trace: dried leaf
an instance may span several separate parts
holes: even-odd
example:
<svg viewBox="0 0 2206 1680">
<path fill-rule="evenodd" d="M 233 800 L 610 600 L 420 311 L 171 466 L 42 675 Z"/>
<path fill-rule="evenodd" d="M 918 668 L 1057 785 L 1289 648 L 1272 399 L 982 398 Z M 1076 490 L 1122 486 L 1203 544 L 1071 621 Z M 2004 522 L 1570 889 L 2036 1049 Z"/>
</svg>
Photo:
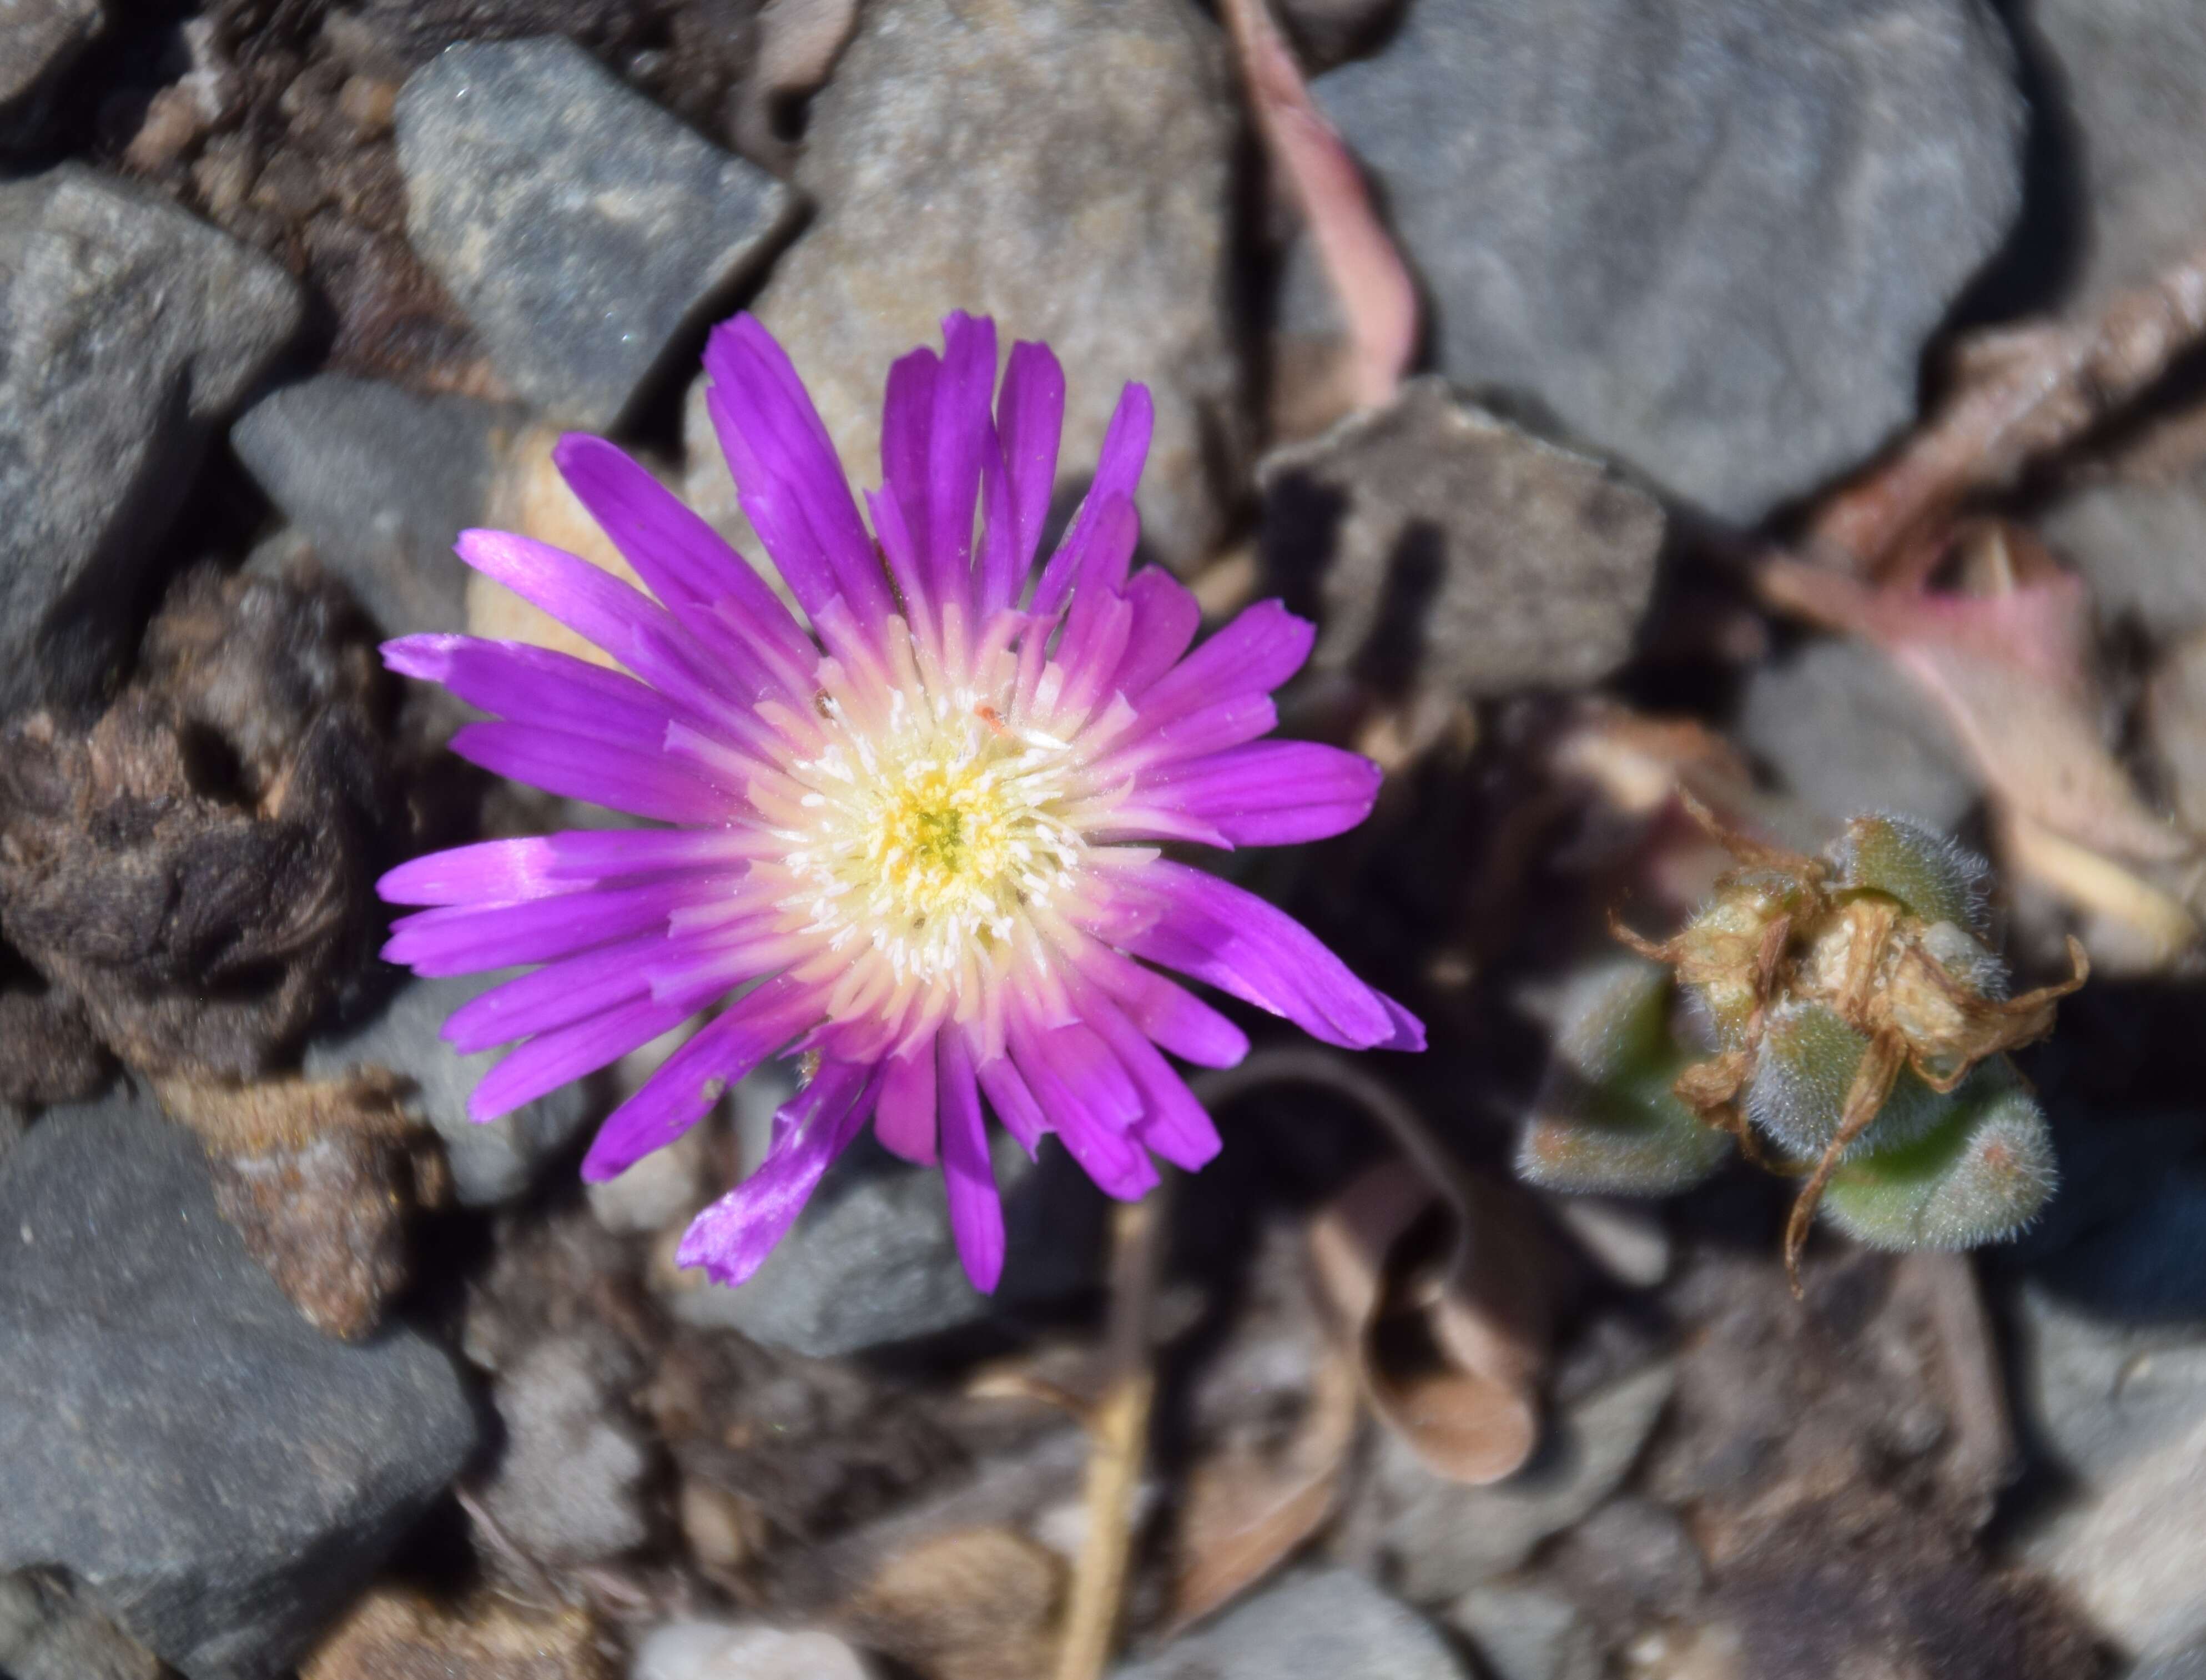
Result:
<svg viewBox="0 0 2206 1680">
<path fill-rule="evenodd" d="M 1310 1234 L 1320 1279 L 1337 1315 L 1350 1328 L 1364 1391 L 1377 1414 L 1435 1474 L 1474 1486 L 1501 1480 L 1525 1463 L 1538 1440 L 1538 1385 L 1547 1339 L 1537 1233 L 1504 1191 L 1464 1175 L 1446 1179 L 1399 1161 L 1366 1172 L 1324 1211 Z"/>
<path fill-rule="evenodd" d="M 1417 331 L 1416 295 L 1404 261 L 1374 210 L 1354 158 L 1313 99 L 1298 65 L 1270 14 L 1268 0 L 1226 0 L 1224 9 L 1259 128 L 1273 159 L 1291 184 L 1349 327 L 1355 353 L 1354 395 L 1359 404 L 1374 407 L 1392 398 L 1414 353 Z"/>
<path fill-rule="evenodd" d="M 1178 1571 L 1172 1591 L 1168 1634 L 1203 1618 L 1265 1577 L 1323 1525 L 1336 1507 L 1361 1411 L 1355 1359 L 1324 1318 L 1298 1225 L 1273 1227 L 1250 1261 L 1250 1289 L 1222 1347 L 1208 1357 L 1190 1396 L 1194 1430 L 1201 1445 L 1181 1491 L 1175 1545 Z"/>
<path fill-rule="evenodd" d="M 1989 788 L 2010 808 L 2060 835 L 2098 852 L 2139 862 L 2173 862 L 2192 850 L 2190 843 L 2146 807 L 2100 737 L 2084 657 L 2086 597 L 2079 579 L 2060 571 L 2033 541 L 2012 528 L 1986 527 L 1970 534 L 1984 561 L 1974 592 L 1935 592 L 1911 587 L 1874 589 L 1835 571 L 1782 559 L 1765 562 L 1760 578 L 1764 593 L 1778 606 L 1873 642 L 1945 712 Z"/>
</svg>

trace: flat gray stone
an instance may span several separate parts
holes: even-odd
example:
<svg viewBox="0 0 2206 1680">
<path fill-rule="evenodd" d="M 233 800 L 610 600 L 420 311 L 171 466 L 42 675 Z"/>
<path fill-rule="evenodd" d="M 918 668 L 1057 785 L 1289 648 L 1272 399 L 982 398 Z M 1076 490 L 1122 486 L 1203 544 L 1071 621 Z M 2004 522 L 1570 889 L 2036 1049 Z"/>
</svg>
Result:
<svg viewBox="0 0 2206 1680">
<path fill-rule="evenodd" d="M 1913 685 L 1901 680 L 1886 657 L 1858 639 L 1830 636 L 1816 639 L 1783 661 L 1762 663 L 1752 669 L 1740 702 L 1736 731 L 1744 743 L 1793 792 L 1835 825 L 1867 811 L 1888 811 L 1917 817 L 1942 833 L 1953 831 L 1981 795 L 1966 756 L 1935 705 Z"/>
<path fill-rule="evenodd" d="M 1381 1442 L 1374 1472 L 1387 1511 L 1380 1541 L 1397 1571 L 1397 1585 L 1405 1597 L 1419 1605 L 1450 1601 L 1517 1568 L 1542 1541 L 1579 1522 L 1609 1497 L 1626 1476 L 1659 1420 L 1675 1385 L 1675 1361 L 1663 1359 L 1582 1397 L 1549 1421 L 1538 1453 L 1528 1468 L 1505 1480 L 1486 1486 L 1469 1486 L 1435 1477 L 1394 1437 Z"/>
<path fill-rule="evenodd" d="M 361 1067 L 381 1067 L 409 1082 L 407 1107 L 442 1137 L 457 1200 L 467 1206 L 493 1206 L 524 1195 L 546 1161 L 568 1147 L 599 1110 L 587 1081 L 570 1082 L 494 1121 L 477 1123 L 467 1114 L 467 1097 L 504 1052 L 498 1049 L 462 1055 L 440 1036 L 444 1022 L 462 1005 L 521 970 L 468 976 L 411 979 L 402 985 L 381 1012 L 344 1036 L 315 1041 L 304 1052 L 303 1069 L 310 1077 L 327 1079 Z"/>
<path fill-rule="evenodd" d="M 699 1280 L 672 1297 L 676 1315 L 695 1324 L 732 1328 L 757 1341 L 815 1357 L 844 1355 L 981 1323 L 997 1311 L 1060 1296 L 1096 1278 L 1102 1217 L 1101 1197 L 1053 1139 L 1031 1163 L 1007 1134 L 996 1133 L 993 1161 L 1005 1201 L 1007 1252 L 999 1294 L 985 1297 L 973 1288 L 956 1253 L 940 1173 L 905 1163 L 864 1134 L 828 1172 L 796 1224 L 754 1276 L 736 1288 Z"/>
<path fill-rule="evenodd" d="M 0 1672 L 13 1680 L 163 1680 L 164 1671 L 157 1658 L 120 1629 L 90 1598 L 58 1571 L 27 1569 L 0 1576 Z"/>
<path fill-rule="evenodd" d="M 939 320 L 955 308 L 994 316 L 1003 353 L 1017 338 L 1046 340 L 1063 362 L 1068 384 L 1060 495 L 1076 495 L 1091 475 L 1108 417 L 1125 381 L 1144 381 L 1156 398 L 1156 431 L 1137 500 L 1147 551 L 1183 569 L 1209 556 L 1249 444 L 1243 373 L 1233 313 L 1238 96 L 1215 24 L 1180 0 L 902 0 L 862 9 L 856 33 L 809 111 L 798 182 L 820 216 L 778 265 L 753 309 L 790 353 L 854 481 L 877 485 L 881 396 L 890 362 L 919 344 L 939 344 Z M 701 380 L 688 410 L 689 499 L 754 554 L 701 403 Z"/>
<path fill-rule="evenodd" d="M 294 336 L 304 315 L 299 287 L 270 260 L 151 193 L 74 164 L 0 187 L 0 503 L 9 512 L 0 529 L 0 714 L 40 698 L 86 701 L 102 690 L 127 648 L 146 565 L 159 547 L 212 427 L 244 397 Z"/>
<path fill-rule="evenodd" d="M 1314 658 L 1321 667 L 1364 666 L 1385 683 L 1408 679 L 1474 696 L 1583 685 L 1606 676 L 1626 659 L 1651 594 L 1666 526 L 1661 505 L 1592 458 L 1550 445 L 1451 393 L 1444 380 L 1413 380 L 1388 407 L 1354 416 L 1317 440 L 1276 452 L 1264 463 L 1261 553 L 1271 580 L 1291 594 L 1314 579 L 1324 628 Z"/>
<path fill-rule="evenodd" d="M 790 191 L 754 165 L 715 146 L 621 82 L 571 41 L 550 38 L 454 45 L 408 78 L 395 114 L 399 158 L 407 185 L 408 238 L 480 334 L 499 374 L 552 418 L 595 431 L 613 427 L 647 385 L 672 343 L 768 261 L 800 214 Z"/>
<path fill-rule="evenodd" d="M 63 79 L 105 25 L 102 0 L 0 0 L 0 148 L 31 147 L 39 142 Z"/>
<path fill-rule="evenodd" d="M 1116 1670 L 1113 1680 L 1465 1680 L 1466 1671 L 1440 1635 L 1423 1619 L 1352 1570 L 1335 1569 L 1291 1575 L 1147 1661 Z"/>
<path fill-rule="evenodd" d="M 532 1557 L 548 1563 L 570 1565 L 607 1559 L 642 1544 L 650 1533 L 643 1507 L 643 1484 L 653 1462 L 617 1394 L 640 1375 L 611 1338 L 580 1334 L 546 1337 L 499 1376 L 493 1397 L 506 1433 L 503 1450 L 480 1494 L 485 1507 L 508 1537 Z"/>
<path fill-rule="evenodd" d="M 1809 0 L 1777 9 L 1754 0 L 1420 0 L 1379 54 L 1318 79 L 1316 96 L 1372 172 L 1431 302 L 1439 367 L 1459 383 L 1524 392 L 1579 438 L 1637 466 L 1674 494 L 1724 519 L 1748 524 L 1861 461 L 1915 416 L 1921 352 L 1954 299 L 2003 239 L 2019 205 L 2024 105 L 2011 77 L 2012 46 L 1982 0 Z"/>
<path fill-rule="evenodd" d="M 477 1426 L 449 1357 L 414 1331 L 397 1330 L 357 1346 L 324 1337 L 307 1324 L 216 1211 L 206 1159 L 191 1135 L 126 1092 L 91 1105 L 49 1110 L 0 1169 L 0 1574 L 31 1566 L 66 1568 L 132 1635 L 192 1680 L 270 1680 L 291 1667 L 327 1617 L 348 1601 L 474 1450 Z"/>
<path fill-rule="evenodd" d="M 1535 1585 L 1499 1585 L 1473 1588 L 1449 1607 L 1445 1619 L 1472 1641 L 1485 1668 L 1495 1680 L 1601 1680 L 1604 1670 L 1600 1642 L 1595 1629 L 1566 1597 Z"/>
<path fill-rule="evenodd" d="M 458 532 L 484 522 L 501 444 L 516 429 L 520 417 L 513 408 L 450 394 L 417 395 L 390 383 L 326 374 L 278 389 L 256 403 L 230 428 L 231 447 L 268 497 L 310 541 L 319 559 L 343 577 L 381 628 L 392 635 L 464 631 L 467 570 L 452 551 Z"/>
</svg>

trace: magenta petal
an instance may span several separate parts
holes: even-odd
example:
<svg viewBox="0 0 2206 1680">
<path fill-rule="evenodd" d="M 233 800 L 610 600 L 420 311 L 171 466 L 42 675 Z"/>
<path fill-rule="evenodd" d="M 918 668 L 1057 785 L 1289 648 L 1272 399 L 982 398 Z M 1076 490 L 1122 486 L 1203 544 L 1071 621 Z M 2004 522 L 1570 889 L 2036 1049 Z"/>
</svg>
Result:
<svg viewBox="0 0 2206 1680">
<path fill-rule="evenodd" d="M 489 989 L 452 1013 L 444 1023 L 440 1035 L 462 1054 L 472 1054 L 522 1037 L 562 1027 L 648 993 L 649 985 L 643 965 L 651 954 L 668 943 L 664 930 L 654 930 L 628 940 L 550 964 Z"/>
<path fill-rule="evenodd" d="M 805 636 L 771 588 L 703 518 L 685 505 L 647 469 L 609 442 L 586 434 L 569 433 L 555 447 L 553 459 L 571 490 L 654 595 L 698 640 L 743 675 L 747 687 L 784 686 L 793 674 L 801 682 L 816 656 Z"/>
<path fill-rule="evenodd" d="M 599 1069 L 680 1024 L 697 1009 L 700 1000 L 686 999 L 662 1002 L 646 998 L 617 1006 L 591 1018 L 532 1038 L 505 1056 L 476 1087 L 467 1102 L 469 1116 L 479 1122 L 494 1120 L 566 1084 Z"/>
<path fill-rule="evenodd" d="M 681 714 L 653 688 L 635 679 L 559 652 L 523 643 L 495 642 L 461 636 L 420 635 L 384 643 L 381 651 L 386 667 L 406 676 L 441 684 L 460 698 L 486 711 L 548 728 L 655 749 L 670 723 Z"/>
<path fill-rule="evenodd" d="M 1143 1110 L 1140 1095 L 1101 1039 L 1088 1027 L 1076 1024 L 1053 1029 L 1014 1029 L 1011 1049 L 1018 1072 L 1069 1152 L 1101 1190 L 1120 1200 L 1136 1199 L 1156 1184 L 1157 1175 L 1146 1151 L 1129 1133 Z"/>
<path fill-rule="evenodd" d="M 969 619 L 973 613 L 971 541 L 984 452 L 991 426 L 991 399 L 996 375 L 996 338 L 993 320 L 970 317 L 960 310 L 943 320 L 945 350 L 941 374 L 933 393 L 933 416 L 929 437 L 928 535 L 925 545 L 923 570 L 930 595 L 940 602 L 959 601 Z"/>
<path fill-rule="evenodd" d="M 885 582 L 826 428 L 785 353 L 757 320 L 746 313 L 715 328 L 708 338 L 704 364 L 713 383 L 707 404 L 736 481 L 739 503 L 808 613 L 835 592 L 845 595 L 862 622 L 879 623 L 891 608 Z"/>
<path fill-rule="evenodd" d="M 1217 1155 L 1222 1145 L 1211 1118 L 1148 1038 L 1109 1000 L 1092 992 L 1082 1001 L 1087 1020 L 1123 1065 L 1141 1092 L 1145 1110 L 1135 1130 L 1142 1142 L 1167 1161 L 1187 1170 L 1195 1170 Z"/>
<path fill-rule="evenodd" d="M 1165 912 L 1152 925 L 1118 941 L 1136 955 L 1196 978 L 1291 1021 L 1321 1041 L 1353 1049 L 1392 1048 L 1402 1043 L 1414 1020 L 1350 974 L 1344 963 L 1299 923 L 1261 898 L 1187 865 L 1158 859 L 1140 870 L 1136 894 L 1151 894 Z"/>
<path fill-rule="evenodd" d="M 1148 688 L 1137 709 L 1145 722 L 1162 721 L 1213 705 L 1229 697 L 1269 694 L 1302 667 L 1315 640 L 1315 625 L 1291 613 L 1277 601 L 1266 601 L 1248 607 Z"/>
<path fill-rule="evenodd" d="M 1043 571 L 1030 610 L 1041 616 L 1058 611 L 1072 589 L 1093 534 L 1093 525 L 1112 498 L 1133 499 L 1145 460 L 1154 426 L 1154 406 L 1147 388 L 1131 382 L 1125 388 L 1107 427 L 1094 477 L 1070 529 Z"/>
<path fill-rule="evenodd" d="M 1234 1067 L 1245 1058 L 1249 1048 L 1246 1036 L 1226 1018 L 1178 985 L 1106 946 L 1094 946 L 1081 954 L 1080 971 L 1110 995 L 1146 1036 L 1174 1055 L 1199 1066 L 1219 1068 Z"/>
<path fill-rule="evenodd" d="M 740 796 L 703 782 L 683 763 L 665 755 L 519 723 L 498 722 L 464 726 L 450 741 L 452 752 L 492 772 L 561 796 L 584 800 L 638 816 L 701 827 L 725 823 L 742 809 Z"/>
<path fill-rule="evenodd" d="M 1289 741 L 1261 741 L 1199 759 L 1169 762 L 1137 779 L 1135 805 L 1170 809 L 1210 825 L 1235 845 L 1285 845 L 1327 838 L 1354 827 L 1368 816 L 1384 776 L 1377 765 L 1363 756 L 1319 744 Z"/>
<path fill-rule="evenodd" d="M 1049 1128 L 1047 1120 L 1027 1084 L 1008 1056 L 999 1056 L 980 1065 L 975 1074 L 1000 1122 L 1032 1158 Z"/>
<path fill-rule="evenodd" d="M 382 954 L 386 960 L 408 966 L 424 976 L 447 976 L 558 960 L 663 925 L 676 909 L 698 900 L 705 890 L 693 882 L 650 883 L 504 905 L 452 906 L 424 910 L 397 919 Z"/>
<path fill-rule="evenodd" d="M 576 893 L 623 877 L 742 867 L 738 838 L 724 830 L 578 830 L 538 837 L 481 842 L 417 858 L 387 872 L 378 882 L 378 894 L 388 902 L 432 906 L 509 902 Z"/>
<path fill-rule="evenodd" d="M 1124 655 L 1110 685 L 1135 701 L 1183 656 L 1200 625 L 1201 609 L 1194 593 L 1159 566 L 1149 566 L 1133 575 L 1124 591 L 1135 615 Z"/>
<path fill-rule="evenodd" d="M 940 1034 L 935 1055 L 939 1073 L 939 1104 L 942 1167 L 952 1234 L 965 1270 L 976 1289 L 992 1294 L 1000 1278 L 1006 1248 L 1004 1216 L 989 1154 L 979 1094 L 969 1052 L 961 1034 L 953 1028 Z"/>
<path fill-rule="evenodd" d="M 899 359 L 891 366 L 885 397 L 881 439 L 882 493 L 869 499 L 875 526 L 899 587 L 909 601 L 924 591 L 927 567 L 924 545 L 932 538 L 929 511 L 929 445 L 941 360 L 931 349 L 921 346 Z"/>
<path fill-rule="evenodd" d="M 726 1090 L 785 1045 L 817 1016 L 819 1001 L 816 990 L 780 977 L 766 982 L 732 1004 L 674 1052 L 601 1126 L 581 1166 L 581 1176 L 594 1182 L 616 1177 L 643 1157 L 678 1139 L 709 1111 Z"/>
<path fill-rule="evenodd" d="M 874 1135 L 885 1149 L 915 1165 L 933 1166 L 938 1159 L 936 1051 L 934 1041 L 930 1038 L 908 1055 L 890 1057 L 884 1062 L 879 1097 L 874 1118 Z"/>
<path fill-rule="evenodd" d="M 826 1061 L 803 1091 L 777 1115 L 775 1140 L 758 1169 L 693 1220 L 677 1251 L 677 1265 L 703 1268 L 714 1281 L 730 1287 L 747 1282 L 793 1224 L 828 1167 L 850 1143 L 867 1110 L 871 1070 L 852 1064 Z"/>
<path fill-rule="evenodd" d="M 1065 382 L 1058 361 L 1045 344 L 1029 342 L 1015 343 L 1007 360 L 998 404 L 997 423 L 1016 531 L 1017 573 L 1021 579 L 1036 558 L 1054 488 L 1065 398 Z M 1016 589 L 990 607 L 1009 606 L 1015 598 Z"/>
</svg>

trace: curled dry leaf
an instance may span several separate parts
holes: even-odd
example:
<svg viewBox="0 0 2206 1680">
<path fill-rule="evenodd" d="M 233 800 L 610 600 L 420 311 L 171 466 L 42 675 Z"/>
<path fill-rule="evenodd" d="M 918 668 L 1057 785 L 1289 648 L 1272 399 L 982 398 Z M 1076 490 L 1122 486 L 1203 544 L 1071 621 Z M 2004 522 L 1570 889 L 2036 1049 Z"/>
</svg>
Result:
<svg viewBox="0 0 2206 1680">
<path fill-rule="evenodd" d="M 1350 1349 L 1327 1321 L 1298 1224 L 1271 1229 L 1250 1264 L 1249 1294 L 1223 1346 L 1209 1359 L 1190 1396 L 1193 1428 L 1201 1444 L 1177 1502 L 1176 1563 L 1166 1636 L 1212 1613 L 1273 1572 L 1327 1521 L 1338 1503 L 1361 1411 L 1356 1364 Z"/>
<path fill-rule="evenodd" d="M 1399 252 L 1378 218 L 1353 157 L 1316 105 L 1292 53 L 1271 15 L 1267 0 L 1225 0 L 1224 9 L 1257 123 L 1272 158 L 1291 186 L 1346 322 L 1354 352 L 1353 395 L 1361 406 L 1377 406 L 1392 398 L 1416 349 L 1417 327 L 1415 291 Z"/>
<path fill-rule="evenodd" d="M 1504 1479 L 1529 1460 L 1539 1436 L 1538 1386 L 1548 1339 L 1537 1229 L 1506 1191 L 1457 1172 L 1440 1175 L 1404 1161 L 1370 1169 L 1326 1209 L 1310 1234 L 1321 1285 L 1351 1339 L 1364 1392 L 1380 1421 L 1401 1438 L 1434 1474 L 1476 1486 Z"/>
<path fill-rule="evenodd" d="M 1765 562 L 1759 579 L 1765 595 L 1777 607 L 1872 642 L 1944 711 L 1991 791 L 2006 806 L 2060 836 L 2099 852 L 2138 863 L 2168 863 L 2187 855 L 2192 844 L 2147 808 L 2101 738 L 2085 659 L 2085 594 L 2080 580 L 2061 571 L 2033 539 L 2012 526 L 1984 522 L 1956 535 L 1964 559 L 1962 589 L 1936 592 L 1908 584 L 1875 589 L 1834 571 L 1781 558 Z"/>
<path fill-rule="evenodd" d="M 2009 481 L 2030 461 L 2066 445 L 2150 385 L 2206 330 L 2206 247 L 2202 245 L 2145 285 L 2117 294 L 2095 319 L 2076 323 L 2048 322 L 1988 332 L 1965 343 L 1956 360 L 1954 389 L 1934 417 L 1900 447 L 1826 501 L 1810 528 L 1806 546 L 1815 556 L 1861 574 L 1875 575 L 1906 540 L 1945 517 L 1971 490 Z"/>
</svg>

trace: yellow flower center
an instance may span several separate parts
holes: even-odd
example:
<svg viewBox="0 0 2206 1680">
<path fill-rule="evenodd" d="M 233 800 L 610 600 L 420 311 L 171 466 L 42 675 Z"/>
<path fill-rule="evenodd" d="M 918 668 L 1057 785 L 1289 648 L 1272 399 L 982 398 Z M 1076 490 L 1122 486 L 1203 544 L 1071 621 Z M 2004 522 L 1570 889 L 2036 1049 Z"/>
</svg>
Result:
<svg viewBox="0 0 2206 1680">
<path fill-rule="evenodd" d="M 784 861 L 799 887 L 789 906 L 839 949 L 865 940 L 900 972 L 938 978 L 1003 948 L 1028 906 L 1045 901 L 1067 879 L 1085 846 L 1062 813 L 1069 804 L 1063 746 L 1019 735 L 972 704 L 898 704 L 890 726 L 875 733 L 839 728 L 822 753 L 794 768 L 803 793 L 804 819 L 787 832 L 794 845 Z"/>
</svg>

